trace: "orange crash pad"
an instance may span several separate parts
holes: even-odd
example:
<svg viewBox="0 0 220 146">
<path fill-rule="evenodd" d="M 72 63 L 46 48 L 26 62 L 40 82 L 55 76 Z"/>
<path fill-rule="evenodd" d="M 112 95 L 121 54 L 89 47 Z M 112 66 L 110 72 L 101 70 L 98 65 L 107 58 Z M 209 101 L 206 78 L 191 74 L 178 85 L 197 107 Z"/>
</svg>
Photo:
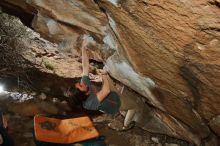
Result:
<svg viewBox="0 0 220 146">
<path fill-rule="evenodd" d="M 83 117 L 68 119 L 62 119 L 50 118 L 38 115 L 34 117 L 34 124 L 35 136 L 37 140 L 45 142 L 57 143 L 64 144 L 68 144 L 82 141 L 98 137 L 100 135 L 99 134 L 93 125 L 91 120 L 87 117 Z"/>
</svg>

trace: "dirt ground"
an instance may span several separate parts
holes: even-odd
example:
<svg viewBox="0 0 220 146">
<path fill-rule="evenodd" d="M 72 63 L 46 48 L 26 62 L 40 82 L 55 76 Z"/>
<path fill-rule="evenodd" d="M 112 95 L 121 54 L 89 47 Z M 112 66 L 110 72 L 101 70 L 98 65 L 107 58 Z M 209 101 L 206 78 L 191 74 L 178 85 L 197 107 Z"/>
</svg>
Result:
<svg viewBox="0 0 220 146">
<path fill-rule="evenodd" d="M 0 105 L 1 109 L 5 112 L 8 119 L 9 129 L 9 133 L 12 137 L 15 143 L 15 146 L 35 146 L 33 139 L 33 116 L 36 114 L 44 114 L 48 115 L 53 114 L 60 114 L 64 116 L 69 117 L 73 116 L 74 117 L 82 115 L 88 115 L 92 119 L 95 126 L 99 132 L 101 136 L 104 136 L 106 144 L 110 146 L 193 146 L 184 141 L 173 138 L 163 135 L 150 133 L 137 127 L 127 131 L 121 132 L 110 129 L 107 125 L 114 120 L 117 120 L 117 122 L 122 123 L 124 118 L 120 115 L 118 117 L 114 118 L 108 115 L 99 113 L 72 111 L 65 102 L 58 99 L 48 98 L 45 100 L 40 99 L 36 97 L 27 101 L 21 100 L 25 102 L 19 102 L 19 100 L 13 100 L 11 99 L 1 100 L 4 99 L 0 94 Z"/>
</svg>

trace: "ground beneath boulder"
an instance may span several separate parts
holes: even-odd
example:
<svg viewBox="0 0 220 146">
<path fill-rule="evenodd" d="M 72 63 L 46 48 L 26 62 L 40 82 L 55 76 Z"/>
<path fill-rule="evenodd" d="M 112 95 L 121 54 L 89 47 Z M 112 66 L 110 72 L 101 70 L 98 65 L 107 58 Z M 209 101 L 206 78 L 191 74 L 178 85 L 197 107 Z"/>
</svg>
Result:
<svg viewBox="0 0 220 146">
<path fill-rule="evenodd" d="M 32 99 L 26 96 L 28 100 L 23 99 L 21 100 L 17 99 L 13 99 L 7 95 L 0 95 L 0 100 L 1 98 L 0 105 L 1 109 L 5 112 L 8 119 L 9 127 L 9 133 L 12 137 L 15 143 L 15 146 L 35 146 L 33 139 L 33 116 L 36 114 L 54 115 L 55 114 L 62 115 L 68 117 L 80 115 L 87 115 L 91 117 L 95 126 L 99 132 L 101 136 L 105 136 L 105 140 L 108 146 L 113 146 L 186 146 L 190 145 L 187 142 L 169 137 L 164 135 L 154 134 L 148 132 L 137 127 L 127 131 L 116 131 L 111 129 L 107 126 L 109 122 L 117 121 L 119 124 L 123 122 L 123 118 L 121 115 L 114 117 L 104 114 L 100 113 L 96 113 L 84 111 L 73 111 L 68 106 L 67 102 L 63 99 L 54 98 L 50 97 L 46 97 L 42 98 L 42 94 L 34 95 Z"/>
</svg>

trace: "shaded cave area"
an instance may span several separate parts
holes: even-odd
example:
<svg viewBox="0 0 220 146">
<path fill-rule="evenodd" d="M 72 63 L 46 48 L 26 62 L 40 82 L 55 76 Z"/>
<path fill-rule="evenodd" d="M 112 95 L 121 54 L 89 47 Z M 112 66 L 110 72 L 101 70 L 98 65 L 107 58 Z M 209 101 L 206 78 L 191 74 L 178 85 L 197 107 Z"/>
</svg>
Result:
<svg viewBox="0 0 220 146">
<path fill-rule="evenodd" d="M 17 6 L 13 5 L 9 4 L 11 3 L 6 2 L 3 0 L 4 1 L 0 1 L 1 11 L 7 13 L 7 14 L 15 16 L 19 18 L 23 24 L 29 27 L 30 28 L 32 28 L 32 21 L 34 18 L 35 14 L 37 14 L 37 11 L 34 10 L 34 8 L 29 8 L 33 10 L 32 11 L 31 13 L 29 12 L 24 11 L 23 9 Z"/>
</svg>

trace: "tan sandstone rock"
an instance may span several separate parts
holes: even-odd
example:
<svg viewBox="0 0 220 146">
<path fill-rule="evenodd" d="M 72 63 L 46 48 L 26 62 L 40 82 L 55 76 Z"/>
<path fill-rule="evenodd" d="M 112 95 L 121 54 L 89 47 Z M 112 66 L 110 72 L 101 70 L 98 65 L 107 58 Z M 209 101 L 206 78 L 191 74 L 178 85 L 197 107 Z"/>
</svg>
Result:
<svg viewBox="0 0 220 146">
<path fill-rule="evenodd" d="M 220 30 L 219 0 L 194 0 L 190 1 L 182 0 L 178 1 L 164 0 L 128 0 L 124 1 L 120 0 L 106 0 L 92 1 L 86 0 L 66 1 L 62 0 L 54 2 L 53 0 L 31 0 L 26 3 L 22 0 L 19 4 L 14 0 L 3 0 L 20 7 L 29 12 L 33 11 L 33 8 L 38 12 L 35 16 L 33 23 L 34 28 L 43 35 L 50 39 L 61 43 L 61 48 L 73 46 L 77 46 L 77 40 L 79 36 L 85 33 L 90 33 L 99 44 L 98 49 L 91 50 L 90 57 L 96 60 L 105 62 L 105 68 L 109 71 L 110 75 L 138 93 L 155 109 L 148 109 L 146 105 L 147 111 L 143 119 L 150 117 L 153 122 L 148 122 L 141 119 L 139 124 L 147 130 L 154 132 L 159 132 L 158 125 L 162 125 L 161 132 L 173 136 L 184 139 L 199 145 L 203 139 L 209 137 L 211 132 L 208 125 L 218 134 L 218 127 L 213 120 L 220 112 L 219 86 L 220 82 L 219 54 Z M 55 64 L 54 70 L 47 70 L 48 64 L 42 66 L 51 74 L 55 72 L 60 76 L 70 77 L 76 75 L 79 77 L 80 68 L 77 63 L 71 67 L 77 66 L 79 71 L 75 74 L 68 71 L 68 67 L 74 59 L 65 56 L 60 60 L 54 58 L 61 57 L 59 53 L 52 57 L 45 56 L 49 53 L 46 48 L 45 52 L 38 48 L 35 54 L 43 54 L 41 58 L 35 61 L 39 64 L 43 57 L 47 60 Z M 211 141 L 215 141 L 218 137 L 212 137 Z M 65 66 L 65 72 L 61 71 Z M 32 9 L 27 8 L 26 6 L 31 7 Z M 27 59 L 31 60 L 31 56 Z"/>
<path fill-rule="evenodd" d="M 219 115 L 215 117 L 209 122 L 209 124 L 210 126 L 215 133 L 219 136 L 220 136 L 220 115 Z"/>
</svg>

